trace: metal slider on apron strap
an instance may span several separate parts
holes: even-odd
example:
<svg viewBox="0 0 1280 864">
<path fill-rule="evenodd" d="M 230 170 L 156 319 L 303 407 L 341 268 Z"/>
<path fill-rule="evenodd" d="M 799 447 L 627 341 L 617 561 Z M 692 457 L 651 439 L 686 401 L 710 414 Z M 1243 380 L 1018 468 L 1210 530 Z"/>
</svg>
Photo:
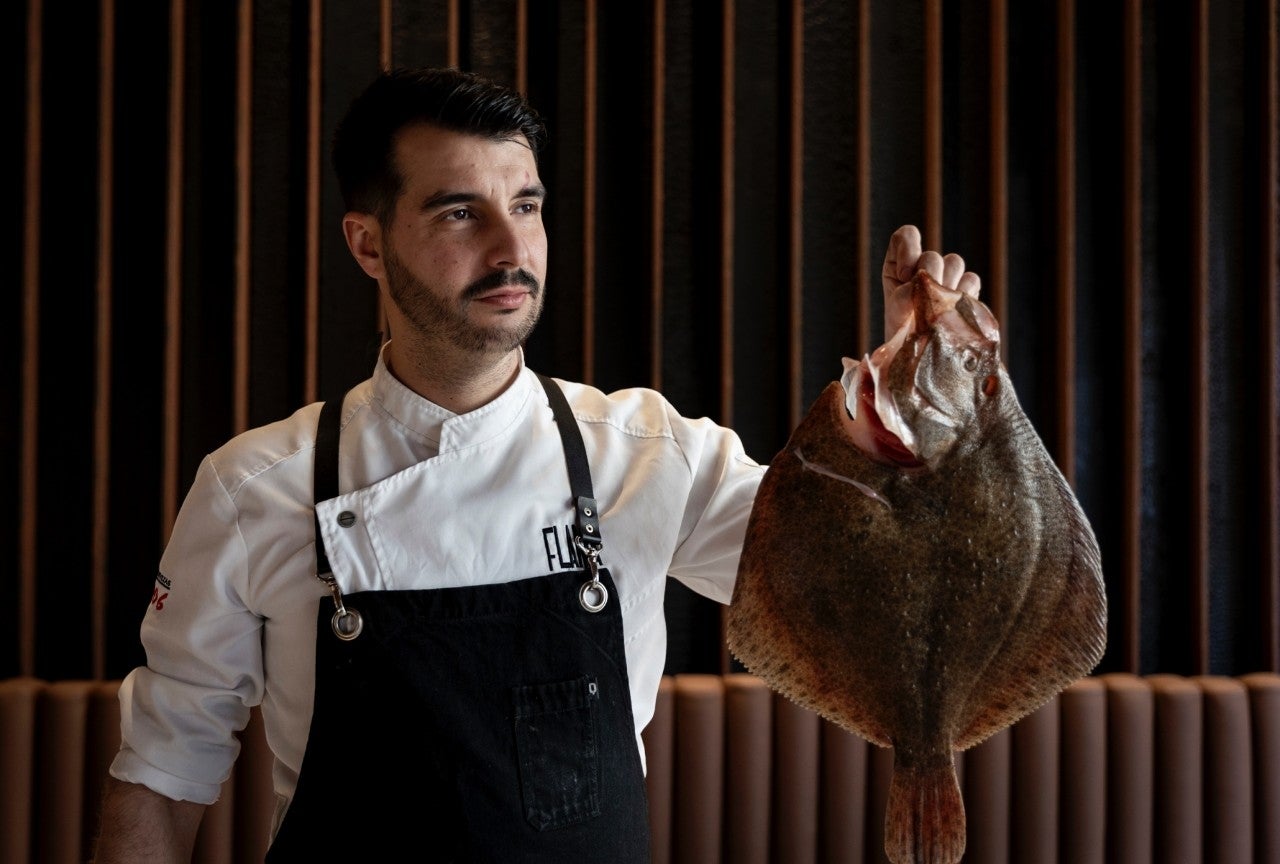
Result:
<svg viewBox="0 0 1280 864">
<path fill-rule="evenodd" d="M 360 613 L 354 609 L 348 609 L 344 603 L 343 596 L 330 566 L 321 536 L 317 515 L 316 522 L 317 563 L 317 577 L 329 590 L 335 606 L 335 611 L 331 618 L 331 628 L 335 636 L 342 641 L 352 641 L 361 634 L 363 627 L 363 619 Z"/>
<path fill-rule="evenodd" d="M 597 613 L 606 607 L 609 597 L 608 590 L 599 578 L 599 557 L 603 544 L 600 535 L 597 503 L 592 497 L 581 496 L 576 499 L 576 513 L 574 531 L 574 542 L 584 559 L 590 580 L 582 584 L 578 595 L 581 606 L 588 612 Z"/>
<path fill-rule="evenodd" d="M 334 498 L 339 494 L 338 461 L 341 432 L 341 412 L 344 396 L 325 400 L 318 420 L 313 472 L 313 495 L 315 504 Z M 336 609 L 331 619 L 331 628 L 336 637 L 344 641 L 356 640 L 363 628 L 363 618 L 355 609 L 347 609 L 327 556 L 317 509 L 313 508 L 314 534 L 317 563 L 317 577 L 329 589 Z M 355 516 L 347 510 L 338 515 L 338 524 L 346 529 L 355 523 Z"/>
</svg>

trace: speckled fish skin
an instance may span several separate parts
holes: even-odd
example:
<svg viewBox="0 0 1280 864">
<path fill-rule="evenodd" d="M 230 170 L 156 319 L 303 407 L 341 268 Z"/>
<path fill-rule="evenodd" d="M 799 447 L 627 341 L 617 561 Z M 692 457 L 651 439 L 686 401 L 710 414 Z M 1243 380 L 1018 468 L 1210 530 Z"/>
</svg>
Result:
<svg viewBox="0 0 1280 864">
<path fill-rule="evenodd" d="M 835 381 L 824 390 L 767 471 L 751 514 L 727 625 L 729 650 L 749 669 L 785 696 L 878 745 L 894 748 L 894 769 L 885 821 L 885 851 L 895 864 L 953 864 L 966 845 L 963 803 L 954 773 L 953 752 L 973 746 L 1037 708 L 1095 667 L 1105 647 L 1106 603 L 1097 541 L 1074 495 L 1023 412 L 999 356 L 994 318 L 976 299 L 951 297 L 952 314 L 941 316 L 933 305 L 943 290 L 921 273 L 912 288 L 918 324 L 888 366 L 884 380 L 914 437 L 915 464 L 903 465 L 868 455 L 852 443 L 844 388 Z"/>
</svg>

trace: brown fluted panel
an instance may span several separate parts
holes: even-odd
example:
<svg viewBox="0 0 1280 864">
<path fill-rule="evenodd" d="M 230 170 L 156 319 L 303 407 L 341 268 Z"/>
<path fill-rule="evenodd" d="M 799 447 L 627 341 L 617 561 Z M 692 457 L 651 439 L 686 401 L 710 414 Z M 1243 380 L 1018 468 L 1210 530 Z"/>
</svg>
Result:
<svg viewBox="0 0 1280 864">
<path fill-rule="evenodd" d="M 28 8 L 25 166 L 22 283 L 23 328 L 20 477 L 20 514 L 18 564 L 19 569 L 18 614 L 17 624 L 19 671 L 29 676 L 35 669 L 37 460 L 38 452 L 39 308 L 39 284 L 41 132 L 42 1 L 31 0 Z"/>
<path fill-rule="evenodd" d="M 249 424 L 251 245 L 252 162 L 253 66 L 253 0 L 240 0 L 237 17 L 235 167 L 234 283 L 233 382 L 233 428 L 236 433 L 246 430 Z"/>
<path fill-rule="evenodd" d="M 1254 673 L 1240 678 L 1249 691 L 1252 738 L 1251 744 L 1252 764 L 1254 768 L 1254 796 L 1255 860 L 1259 864 L 1280 864 L 1280 673 Z"/>
<path fill-rule="evenodd" d="M 820 772 L 820 717 L 815 713 L 779 695 L 774 697 L 774 752 L 775 772 L 773 792 L 774 803 L 772 860 L 809 864 L 817 861 Z"/>
<path fill-rule="evenodd" d="M 114 39 L 114 0 L 101 0 L 99 79 L 99 145 L 96 286 L 97 304 L 93 446 L 93 487 L 90 590 L 92 673 L 98 679 L 105 675 L 108 540 L 109 534 L 110 432 L 111 416 L 110 412 L 112 286 L 112 240 L 114 103 L 113 99 L 115 62 Z"/>
<path fill-rule="evenodd" d="M 81 846 L 84 817 L 85 743 L 87 732 L 87 721 L 92 683 L 85 680 L 48 683 L 40 692 L 36 707 L 38 722 L 35 745 L 39 768 L 34 777 L 34 804 L 35 818 L 33 829 L 35 860 L 49 864 L 77 864 L 83 860 Z"/>
<path fill-rule="evenodd" d="M 0 680 L 0 778 L 5 779 L 0 785 L 0 824 L 4 829 L 0 834 L 0 860 L 16 862 L 29 860 L 32 840 L 31 828 L 33 811 L 32 791 L 37 762 L 35 745 L 37 697 L 44 685 L 42 681 L 29 677 Z"/>
<path fill-rule="evenodd" d="M 1142 55 L 1141 0 L 1126 0 L 1124 11 L 1124 175 L 1123 210 L 1124 330 L 1123 365 L 1124 411 L 1122 445 L 1124 451 L 1122 556 L 1120 576 L 1124 601 L 1124 618 L 1120 626 L 1122 667 L 1136 674 L 1141 668 L 1141 602 L 1142 412 L 1142 191 L 1142 162 L 1141 81 Z"/>
<path fill-rule="evenodd" d="M 889 787 L 892 776 L 894 754 L 892 749 L 872 746 L 870 764 L 869 800 L 867 832 L 867 860 L 879 864 L 887 864 L 888 858 L 884 851 L 885 829 L 885 817 Z"/>
<path fill-rule="evenodd" d="M 218 800 L 205 809 L 198 831 L 192 858 L 193 864 L 236 864 L 234 857 L 234 817 L 236 802 L 234 771 L 232 777 L 223 783 Z"/>
<path fill-rule="evenodd" d="M 768 864 L 770 844 L 770 805 L 773 798 L 772 775 L 774 760 L 770 758 L 775 721 L 773 692 L 757 677 L 745 674 L 731 674 L 724 677 L 725 691 L 726 739 L 724 861 L 728 864 Z"/>
<path fill-rule="evenodd" d="M 1107 860 L 1129 864 L 1147 864 L 1152 861 L 1154 756 L 1154 696 L 1150 685 L 1137 676 L 1125 672 L 1101 677 L 1107 689 L 1107 714 L 1106 745 L 1108 772 L 1106 795 L 1107 817 Z"/>
<path fill-rule="evenodd" d="M 1013 729 L 1012 757 L 1013 762 L 1011 823 L 1013 827 L 1011 839 L 1011 860 L 1018 862 L 1036 862 L 1052 864 L 1058 860 L 1059 744 L 1061 734 L 1060 697 L 1056 697 L 1042 708 L 1022 719 Z"/>
<path fill-rule="evenodd" d="M 792 0 L 790 24 L 790 66 L 788 200 L 789 204 L 788 233 L 788 283 L 789 315 L 787 408 L 790 428 L 798 424 L 804 409 L 803 368 L 803 346 L 804 176 L 804 5 L 803 0 Z"/>
<path fill-rule="evenodd" d="M 943 52 L 942 23 L 942 0 L 924 0 L 923 24 L 924 28 L 924 91 L 923 95 L 924 165 L 924 222 L 922 235 L 924 249 L 943 250 L 943 157 L 942 146 L 943 134 L 942 56 Z"/>
<path fill-rule="evenodd" d="M 821 765 L 820 860 L 825 864 L 864 864 L 866 848 L 864 838 L 867 830 L 868 742 L 828 721 L 823 721 L 821 742 L 822 756 Z"/>
<path fill-rule="evenodd" d="M 1201 806 L 1203 727 L 1200 689 L 1184 677 L 1173 675 L 1154 675 L 1147 678 L 1155 697 L 1155 759 L 1154 844 L 1155 860 L 1160 862 L 1188 860 L 1189 855 L 1198 856 L 1202 847 L 1203 821 Z"/>
<path fill-rule="evenodd" d="M 990 82 L 989 90 L 990 204 L 989 227 L 990 236 L 989 273 L 980 275 L 986 284 L 985 298 L 997 320 L 1003 325 L 1007 322 L 1008 208 L 1008 166 L 1007 47 L 1008 43 L 1007 0 L 990 0 L 990 44 L 989 48 Z M 1008 357 L 1008 341 L 1006 330 L 1002 333 L 1001 352 L 1003 360 Z"/>
<path fill-rule="evenodd" d="M 1280 317 L 1280 217 L 1280 202 L 1275 191 L 1280 184 L 1280 108 L 1280 50 L 1277 32 L 1280 28 L 1276 0 L 1267 2 L 1266 36 L 1264 40 L 1266 81 L 1260 89 L 1263 102 L 1261 113 L 1266 119 L 1266 149 L 1259 186 L 1263 224 L 1271 227 L 1261 232 L 1259 253 L 1263 278 L 1261 320 L 1263 356 L 1273 358 L 1280 354 L 1280 336 L 1277 332 L 1277 321 Z M 1259 412 L 1261 418 L 1260 463 L 1264 485 L 1260 511 L 1260 536 L 1264 538 L 1261 603 L 1260 607 L 1263 629 L 1264 662 L 1270 671 L 1280 673 L 1280 456 L 1275 445 L 1280 439 L 1280 405 L 1277 401 L 1280 384 L 1274 362 L 1269 375 L 1262 376 Z"/>
<path fill-rule="evenodd" d="M 1209 432 L 1209 228 L 1209 33 L 1208 0 L 1196 0 L 1192 8 L 1195 19 L 1190 56 L 1193 85 L 1188 101 L 1191 109 L 1191 126 L 1190 229 L 1189 291 L 1190 299 L 1190 369 L 1187 420 L 1189 424 L 1191 446 L 1188 478 L 1191 485 L 1189 500 L 1191 619 L 1194 632 L 1188 635 L 1192 648 L 1192 671 L 1201 674 L 1209 673 L 1209 466 L 1208 462 Z"/>
<path fill-rule="evenodd" d="M 99 827 L 102 794 L 110 765 L 120 747 L 120 712 L 118 698 L 119 680 L 94 681 L 90 686 L 88 712 L 88 734 L 85 753 L 85 817 L 82 827 L 83 849 L 92 849 Z"/>
<path fill-rule="evenodd" d="M 724 687 L 719 675 L 687 674 L 675 677 L 676 785 L 679 790 L 681 805 L 674 813 L 674 861 L 678 864 L 695 864 L 720 860 L 722 849 L 721 823 L 724 798 Z"/>
<path fill-rule="evenodd" d="M 1104 683 L 1094 677 L 1075 682 L 1062 693 L 1060 699 L 1061 723 L 1061 742 L 1060 861 L 1064 864 L 1101 864 L 1105 861 L 1107 757 L 1107 693 Z"/>
<path fill-rule="evenodd" d="M 1194 679 L 1203 692 L 1204 726 L 1204 777 L 1205 859 L 1216 864 L 1250 864 L 1253 860 L 1253 822 L 1251 741 L 1248 693 L 1244 685 L 1236 679 L 1217 676 L 1201 676 Z"/>
<path fill-rule="evenodd" d="M 665 184 L 666 48 L 666 0 L 654 0 L 652 36 L 653 44 L 651 161 L 650 266 L 650 386 L 660 390 L 663 385 L 663 317 Z"/>
<path fill-rule="evenodd" d="M 185 0 L 170 0 L 170 50 L 166 208 L 165 311 L 166 326 L 164 358 L 163 455 L 161 525 L 161 537 L 167 543 L 176 515 L 179 502 L 181 334 L 182 310 L 182 240 L 183 230 L 182 185 L 184 149 L 183 108 L 185 93 Z"/>
<path fill-rule="evenodd" d="M 649 804 L 649 817 L 652 864 L 670 864 L 672 856 L 674 773 L 674 719 L 675 683 L 672 677 L 664 675 L 659 684 L 653 717 L 642 732 L 646 761 L 646 786 Z"/>
<path fill-rule="evenodd" d="M 965 753 L 967 768 L 963 789 L 966 814 L 966 854 L 969 860 L 986 864 L 1009 864 L 1011 756 L 1012 732 L 1008 727 Z"/>
<path fill-rule="evenodd" d="M 309 0 L 308 16 L 306 147 L 305 240 L 304 292 L 305 296 L 305 333 L 304 402 L 311 403 L 319 397 L 319 303 L 321 176 L 322 34 L 321 0 Z"/>
<path fill-rule="evenodd" d="M 1057 324 L 1056 355 L 1056 430 L 1055 455 L 1057 463 L 1068 483 L 1075 486 L 1075 304 L 1076 250 L 1075 163 L 1075 77 L 1074 0 L 1058 0 L 1057 41 L 1057 123 L 1058 134 L 1057 165 L 1057 275 L 1055 320 Z"/>
<path fill-rule="evenodd" d="M 266 852 L 275 805 L 272 772 L 273 758 L 266 740 L 265 728 L 259 707 L 251 710 L 249 723 L 240 734 L 241 750 L 232 779 L 234 783 L 234 837 L 233 860 L 237 862 L 261 861 Z"/>
</svg>

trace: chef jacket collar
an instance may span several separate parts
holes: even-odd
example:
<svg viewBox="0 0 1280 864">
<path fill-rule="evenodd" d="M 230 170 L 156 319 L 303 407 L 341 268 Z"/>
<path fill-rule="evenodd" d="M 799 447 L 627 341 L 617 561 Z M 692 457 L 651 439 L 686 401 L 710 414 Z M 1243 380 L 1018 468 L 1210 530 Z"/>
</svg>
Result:
<svg viewBox="0 0 1280 864">
<path fill-rule="evenodd" d="M 501 434 L 519 419 L 527 408 L 537 380 L 525 367 L 522 349 L 517 348 L 518 372 L 509 386 L 492 401 L 468 413 L 458 414 L 436 404 L 416 393 L 394 376 L 385 362 L 386 345 L 384 345 L 372 376 L 372 397 L 385 414 L 411 432 L 436 445 L 440 454 L 488 440 Z"/>
</svg>

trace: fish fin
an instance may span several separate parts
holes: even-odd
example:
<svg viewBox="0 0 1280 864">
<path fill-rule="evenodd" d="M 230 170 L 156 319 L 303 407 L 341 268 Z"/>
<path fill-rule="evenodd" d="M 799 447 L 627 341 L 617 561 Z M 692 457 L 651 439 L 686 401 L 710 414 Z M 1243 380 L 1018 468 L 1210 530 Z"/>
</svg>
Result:
<svg viewBox="0 0 1280 864">
<path fill-rule="evenodd" d="M 964 807 L 952 760 L 926 767 L 895 767 L 890 784 L 885 819 L 885 852 L 892 864 L 956 864 L 962 857 L 966 844 L 966 824 Z"/>
</svg>

